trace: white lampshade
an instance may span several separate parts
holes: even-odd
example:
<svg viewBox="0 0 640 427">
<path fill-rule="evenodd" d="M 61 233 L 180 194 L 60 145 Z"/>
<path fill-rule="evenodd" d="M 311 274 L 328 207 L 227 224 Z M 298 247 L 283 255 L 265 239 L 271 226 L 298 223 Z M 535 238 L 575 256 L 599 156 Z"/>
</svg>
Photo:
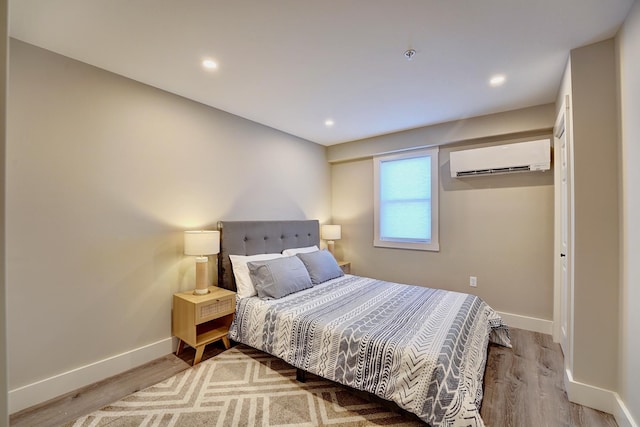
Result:
<svg viewBox="0 0 640 427">
<path fill-rule="evenodd" d="M 321 225 L 321 235 L 322 239 L 327 240 L 337 240 L 341 239 L 341 225 Z"/>
<path fill-rule="evenodd" d="M 220 252 L 220 231 L 185 231 L 184 236 L 184 253 L 187 255 L 203 256 L 216 254 Z"/>
</svg>

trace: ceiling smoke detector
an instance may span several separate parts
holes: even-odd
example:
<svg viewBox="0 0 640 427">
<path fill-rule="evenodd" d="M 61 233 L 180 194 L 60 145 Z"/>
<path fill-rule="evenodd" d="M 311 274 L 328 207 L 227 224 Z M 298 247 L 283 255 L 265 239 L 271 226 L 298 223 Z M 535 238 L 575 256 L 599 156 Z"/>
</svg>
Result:
<svg viewBox="0 0 640 427">
<path fill-rule="evenodd" d="M 411 61 L 413 57 L 416 53 L 417 52 L 413 49 L 409 49 L 404 52 L 404 56 L 405 56 L 407 60 Z"/>
</svg>

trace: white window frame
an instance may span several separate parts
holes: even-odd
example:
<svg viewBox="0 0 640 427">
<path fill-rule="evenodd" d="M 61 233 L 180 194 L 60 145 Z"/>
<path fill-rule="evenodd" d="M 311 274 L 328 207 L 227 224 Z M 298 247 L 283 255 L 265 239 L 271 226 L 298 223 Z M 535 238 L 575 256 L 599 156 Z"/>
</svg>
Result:
<svg viewBox="0 0 640 427">
<path fill-rule="evenodd" d="M 439 201 L 439 164 L 438 157 L 439 151 L 437 146 L 432 148 L 413 150 L 375 156 L 373 157 L 374 175 L 374 246 L 379 247 L 431 251 L 439 251 Z M 427 242 L 411 242 L 404 239 L 400 240 L 380 239 L 380 166 L 383 161 L 401 160 L 427 156 L 431 159 L 431 240 Z"/>
</svg>

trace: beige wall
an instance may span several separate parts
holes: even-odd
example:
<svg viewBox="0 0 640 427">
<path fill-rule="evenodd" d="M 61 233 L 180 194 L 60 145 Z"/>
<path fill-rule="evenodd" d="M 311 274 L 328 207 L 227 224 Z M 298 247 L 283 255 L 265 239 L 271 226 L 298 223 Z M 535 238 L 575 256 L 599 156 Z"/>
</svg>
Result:
<svg viewBox="0 0 640 427">
<path fill-rule="evenodd" d="M 194 259 L 183 255 L 182 230 L 194 228 L 215 228 L 217 220 L 316 218 L 325 222 L 330 216 L 330 170 L 323 147 L 12 39 L 10 65 L 9 129 L 7 148 L 7 241 L 9 384 L 11 390 L 170 338 L 171 294 L 193 287 Z"/>
<path fill-rule="evenodd" d="M 618 115 L 614 40 L 610 40 L 573 50 L 571 54 L 572 126 L 573 131 L 574 229 L 574 276 L 573 377 L 577 381 L 611 390 L 617 390 L 618 311 L 619 275 L 618 198 L 618 139 L 617 135 Z"/>
<path fill-rule="evenodd" d="M 499 311 L 548 320 L 553 318 L 553 172 L 459 179 L 450 179 L 449 151 L 474 146 L 514 142 L 523 138 L 494 137 L 490 144 L 486 139 L 493 133 L 499 135 L 514 112 L 502 115 L 494 115 L 446 125 L 452 129 L 463 127 L 477 130 L 482 139 L 474 141 L 471 133 L 466 134 L 467 143 L 443 147 L 440 151 L 440 252 L 432 252 L 379 248 L 373 247 L 373 174 L 371 157 L 332 163 L 332 221 L 343 225 L 342 239 L 335 244 L 339 257 L 351 260 L 353 273 L 388 280 L 478 294 Z M 342 158 L 333 150 L 365 156 L 393 148 L 430 145 L 433 128 L 423 128 L 355 142 L 356 147 L 341 146 L 329 147 L 329 158 Z M 516 133 L 523 130 L 550 137 L 549 129 L 553 126 L 554 106 L 550 105 L 530 110 L 531 116 L 517 112 L 522 127 L 510 129 Z M 478 288 L 469 287 L 470 275 L 478 276 Z M 481 125 L 490 119 L 496 126 L 495 131 Z"/>
<path fill-rule="evenodd" d="M 328 150 L 328 161 L 335 162 L 369 157 L 374 154 L 428 145 L 440 145 L 485 138 L 493 139 L 498 138 L 512 137 L 516 135 L 524 136 L 539 133 L 541 129 L 553 128 L 554 112 L 553 103 L 505 112 L 438 124 L 366 139 L 330 146 Z"/>
<path fill-rule="evenodd" d="M 618 37 L 620 96 L 621 112 L 620 116 L 621 162 L 621 208 L 622 220 L 620 232 L 622 247 L 622 258 L 620 304 L 620 337 L 619 392 L 636 423 L 640 423 L 640 384 L 637 380 L 640 372 L 640 335 L 638 331 L 640 324 L 640 261 L 640 167 L 640 120 L 640 32 L 640 3 L 636 1 Z"/>
<path fill-rule="evenodd" d="M 0 425 L 8 425 L 7 386 L 6 318 L 5 275 L 5 186 L 1 184 L 0 189 L 0 326 Z M 7 27 L 7 0 L 0 0 L 0 29 L 2 36 L 0 39 L 0 176 L 5 177 L 5 150 L 6 130 L 7 64 L 8 66 L 7 55 L 8 34 Z"/>
</svg>

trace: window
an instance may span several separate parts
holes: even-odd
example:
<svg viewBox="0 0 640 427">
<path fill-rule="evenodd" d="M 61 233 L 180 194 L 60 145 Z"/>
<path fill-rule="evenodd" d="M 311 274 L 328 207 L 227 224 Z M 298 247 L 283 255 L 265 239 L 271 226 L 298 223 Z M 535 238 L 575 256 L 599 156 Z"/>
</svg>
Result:
<svg viewBox="0 0 640 427">
<path fill-rule="evenodd" d="M 375 227 L 374 246 L 396 248 L 439 251 L 438 225 L 438 148 L 430 148 L 374 157 L 374 189 L 375 207 L 374 211 Z"/>
</svg>

